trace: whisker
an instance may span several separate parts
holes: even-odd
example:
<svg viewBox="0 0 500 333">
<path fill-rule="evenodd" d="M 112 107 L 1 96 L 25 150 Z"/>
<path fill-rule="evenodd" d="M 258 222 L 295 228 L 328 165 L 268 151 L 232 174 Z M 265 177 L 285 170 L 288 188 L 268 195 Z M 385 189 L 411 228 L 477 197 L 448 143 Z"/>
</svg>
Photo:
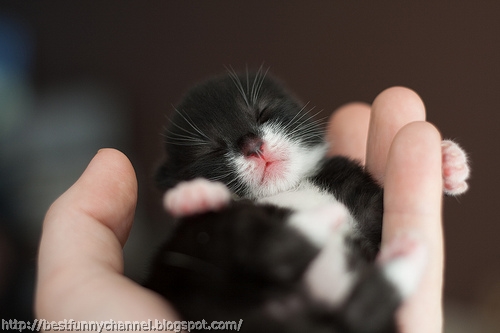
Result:
<svg viewBox="0 0 500 333">
<path fill-rule="evenodd" d="M 290 127 L 294 122 L 297 116 L 299 116 L 302 112 L 307 106 L 310 102 L 308 101 L 294 116 L 284 127 L 285 130 L 289 129 Z M 297 121 L 301 119 L 299 117 L 299 119 Z M 302 115 L 301 118 L 303 117 Z"/>
<path fill-rule="evenodd" d="M 184 111 L 185 115 L 183 115 L 183 113 L 176 108 L 174 106 L 175 111 L 194 129 L 197 133 L 209 140 L 211 139 L 205 134 L 197 127 L 189 116 Z M 180 128 L 183 128 L 179 126 L 172 122 L 175 125 Z M 190 131 L 185 131 L 188 132 Z"/>
<path fill-rule="evenodd" d="M 164 143 L 179 146 L 186 146 L 190 147 L 195 146 L 200 146 L 205 144 L 203 143 L 184 143 L 176 142 L 165 140 Z"/>
<path fill-rule="evenodd" d="M 317 125 L 311 124 L 301 127 L 297 127 L 293 132 L 291 132 L 292 134 L 296 132 L 296 131 L 304 134 L 317 132 L 325 132 L 325 130 L 321 128 L 320 129 Z"/>
<path fill-rule="evenodd" d="M 172 132 L 168 132 L 174 135 L 172 136 L 175 138 L 183 139 L 194 140 L 202 142 L 204 142 L 203 140 L 199 138 L 194 136 L 190 136 L 181 134 L 175 134 Z"/>
<path fill-rule="evenodd" d="M 311 112 L 315 107 L 314 107 L 305 113 L 303 113 L 303 115 L 294 122 L 299 125 L 309 123 L 311 124 L 315 122 L 316 121 L 311 119 L 313 119 L 319 114 L 323 111 L 321 110 L 318 111 L 314 114 L 310 114 Z M 309 117 L 302 119 L 304 116 L 308 115 L 309 113 Z"/>
<path fill-rule="evenodd" d="M 199 137 L 200 136 L 196 133 L 194 133 L 179 125 L 172 121 L 171 120 L 171 124 L 186 133 L 189 134 L 189 137 L 201 139 L 199 140 L 204 141 L 204 139 Z M 171 131 L 168 132 L 172 133 Z"/>
<path fill-rule="evenodd" d="M 189 134 L 193 137 L 198 137 L 198 134 L 196 133 L 194 133 L 188 130 L 183 127 L 172 121 L 170 121 L 172 125 L 187 133 L 188 134 Z"/>
<path fill-rule="evenodd" d="M 189 143 L 204 145 L 206 145 L 209 143 L 200 140 L 188 138 L 180 138 L 173 136 L 165 136 L 165 139 L 169 140 L 170 142 Z"/>
<path fill-rule="evenodd" d="M 256 84 L 258 81 L 259 76 L 262 70 L 262 66 L 263 66 L 262 64 L 255 75 L 252 86 L 250 98 L 252 102 L 253 105 L 255 105 L 257 99 L 256 92 L 255 87 L 256 89 Z"/>
<path fill-rule="evenodd" d="M 264 81 L 270 68 L 271 67 L 268 67 L 265 72 L 262 76 L 259 83 L 255 93 L 255 100 L 257 100 L 259 96 L 260 92 L 261 89 Z M 262 67 L 264 65 L 261 65 L 261 69 Z"/>
<path fill-rule="evenodd" d="M 313 108 L 306 113 L 305 113 L 298 119 L 293 123 L 289 123 L 287 126 L 288 129 L 291 129 L 294 124 L 295 128 L 287 133 L 288 137 L 292 137 L 298 133 L 302 136 L 307 135 L 313 135 L 318 136 L 323 135 L 324 137 L 325 130 L 323 125 L 327 123 L 324 120 L 329 117 L 325 117 L 315 120 L 311 120 L 323 111 L 321 110 L 315 113 L 304 119 L 300 119 L 311 112 L 314 108 Z"/>
<path fill-rule="evenodd" d="M 231 65 L 228 69 L 226 66 L 226 70 L 227 70 L 230 77 L 237 88 L 241 94 L 248 108 L 249 106 L 250 108 L 250 104 L 245 93 L 245 91 L 242 84 L 240 79 L 234 69 L 233 69 Z"/>
<path fill-rule="evenodd" d="M 166 133 L 161 135 L 165 138 L 164 142 L 169 144 L 180 145 L 189 146 L 206 145 L 210 143 L 198 137 L 189 136 L 180 134 L 176 134 L 170 131 Z"/>
<path fill-rule="evenodd" d="M 234 182 L 239 180 L 238 177 L 236 177 L 230 182 L 229 186 L 227 183 L 226 185 L 230 188 L 233 193 L 237 193 L 242 189 L 246 186 L 241 182 L 237 183 L 237 184 L 235 187 L 233 183 Z"/>
<path fill-rule="evenodd" d="M 234 182 L 238 181 L 238 177 L 236 176 L 234 176 L 233 179 L 226 183 L 226 187 L 227 185 L 228 187 L 232 185 Z"/>
<path fill-rule="evenodd" d="M 232 173 L 226 171 L 225 173 L 217 176 L 214 176 L 210 177 L 210 180 L 215 181 L 220 181 L 231 176 Z M 218 171 L 224 171 L 224 169 L 221 165 L 221 167 L 213 170 L 213 171 L 217 172 Z M 221 181 L 224 182 L 225 184 L 225 181 Z"/>
<path fill-rule="evenodd" d="M 249 94 L 249 80 L 248 65 L 245 66 L 246 76 L 246 89 L 247 87 L 246 91 L 247 97 Z"/>
<path fill-rule="evenodd" d="M 316 127 L 320 127 L 320 128 L 327 124 L 327 121 L 324 121 L 329 118 L 327 117 L 325 117 L 318 119 L 313 120 L 312 118 L 316 116 L 319 112 L 301 122 L 300 125 L 304 125 L 300 127 L 303 128 Z"/>
</svg>

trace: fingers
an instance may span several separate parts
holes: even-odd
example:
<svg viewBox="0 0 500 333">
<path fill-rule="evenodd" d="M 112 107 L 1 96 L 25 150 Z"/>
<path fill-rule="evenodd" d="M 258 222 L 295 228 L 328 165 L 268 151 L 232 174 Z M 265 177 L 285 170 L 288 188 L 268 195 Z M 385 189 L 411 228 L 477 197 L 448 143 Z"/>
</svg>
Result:
<svg viewBox="0 0 500 333">
<path fill-rule="evenodd" d="M 411 122 L 425 120 L 425 107 L 419 96 L 410 89 L 402 87 L 391 87 L 378 95 L 371 106 L 363 103 L 351 103 L 341 107 L 330 118 L 327 131 L 327 140 L 330 144 L 329 156 L 338 155 L 344 155 L 361 161 L 375 178 L 382 184 L 385 176 L 385 167 L 389 148 L 396 133 L 405 125 Z"/>
<path fill-rule="evenodd" d="M 423 102 L 417 94 L 408 88 L 398 87 L 392 87 L 384 91 L 377 96 L 373 103 L 368 135 L 366 166 L 368 170 L 380 184 L 384 184 L 385 172 L 385 167 L 389 149 L 396 133 L 405 125 L 414 121 L 421 121 L 425 120 L 425 108 Z"/>
<path fill-rule="evenodd" d="M 53 269 L 53 265 L 60 265 L 69 260 L 74 263 L 78 259 L 84 259 L 90 256 L 96 258 L 100 262 L 105 261 L 117 271 L 121 271 L 122 267 L 121 248 L 125 242 L 131 227 L 135 206 L 137 191 L 137 185 L 134 171 L 127 158 L 119 152 L 114 150 L 102 150 L 96 155 L 80 178 L 73 186 L 54 202 L 47 213 L 43 227 L 39 258 L 42 277 L 45 269 Z"/>
<path fill-rule="evenodd" d="M 127 240 L 131 227 L 135 211 L 137 198 L 137 182 L 134 169 L 127 157 L 119 151 L 112 149 L 101 149 L 90 163 L 82 176 L 64 195 L 59 198 L 48 213 L 49 216 L 54 208 L 58 213 L 60 209 L 73 210 L 91 217 L 106 226 L 112 231 L 123 246 Z"/>
<path fill-rule="evenodd" d="M 366 146 L 370 114 L 370 105 L 362 103 L 351 103 L 338 108 L 330 119 L 327 130 L 327 140 L 330 144 L 330 148 L 328 154 L 329 156 L 338 155 L 346 156 L 357 160 L 364 164 L 366 152 Z"/>
<path fill-rule="evenodd" d="M 425 122 L 425 107 L 419 96 L 410 89 L 399 87 L 394 87 L 386 90 L 377 96 L 371 108 L 371 114 L 368 106 L 361 104 L 349 104 L 339 109 L 332 117 L 329 124 L 327 138 L 332 145 L 329 154 L 342 154 L 363 160 L 362 154 L 366 151 L 366 167 L 385 188 L 383 246 L 402 233 L 417 234 L 425 244 L 430 255 L 428 265 L 419 290 L 404 306 L 398 315 L 398 322 L 403 333 L 422 332 L 441 332 L 442 320 L 443 239 L 441 221 L 441 201 L 442 191 L 440 134 L 433 126 Z M 369 125 L 368 135 L 362 131 L 367 127 L 365 120 Z M 364 147 L 362 141 L 367 141 Z"/>
<path fill-rule="evenodd" d="M 388 157 L 384 188 L 384 225 L 382 243 L 382 248 L 401 233 L 417 234 L 422 240 L 430 256 L 420 287 L 403 307 L 398 315 L 398 321 L 402 333 L 425 332 L 433 333 L 441 332 L 442 324 L 442 315 L 441 302 L 443 267 L 443 240 L 441 218 L 442 183 L 441 170 L 441 138 L 439 132 L 431 124 L 424 122 L 414 122 L 404 127 L 398 132 L 388 153 Z"/>
<path fill-rule="evenodd" d="M 45 218 L 39 252 L 35 308 L 36 313 L 40 318 L 59 320 L 66 318 L 81 319 L 131 319 L 143 315 L 147 318 L 161 318 L 161 316 L 152 316 L 169 308 L 157 295 L 142 288 L 126 278 L 122 275 L 123 265 L 122 248 L 129 234 L 134 214 L 137 196 L 137 182 L 133 168 L 126 156 L 115 150 L 108 149 L 99 151 L 78 181 L 51 206 Z M 144 304 L 152 305 L 153 310 L 149 315 L 145 312 L 152 309 Z"/>
</svg>

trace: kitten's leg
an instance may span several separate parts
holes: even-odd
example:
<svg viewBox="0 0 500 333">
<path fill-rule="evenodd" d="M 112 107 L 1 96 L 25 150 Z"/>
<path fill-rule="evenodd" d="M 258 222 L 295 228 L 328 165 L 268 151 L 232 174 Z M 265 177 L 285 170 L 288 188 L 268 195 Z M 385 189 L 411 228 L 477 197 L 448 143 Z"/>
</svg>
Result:
<svg viewBox="0 0 500 333">
<path fill-rule="evenodd" d="M 349 214 L 346 208 L 340 203 L 333 203 L 312 210 L 302 211 L 293 214 L 288 221 L 288 225 L 295 229 L 299 230 L 308 240 L 320 249 L 319 253 L 312 261 L 304 274 L 303 279 L 306 287 L 312 298 L 319 301 L 327 303 L 331 305 L 338 304 L 343 301 L 350 289 L 354 280 L 353 275 L 348 268 L 346 249 L 344 242 L 344 237 L 350 231 L 349 218 Z"/>
<path fill-rule="evenodd" d="M 200 178 L 189 181 L 180 183 L 172 189 L 166 192 L 163 202 L 166 210 L 172 215 L 176 217 L 180 217 L 218 210 L 226 206 L 229 202 L 231 198 L 231 194 L 224 184 L 216 182 L 211 182 L 203 178 Z"/>
<path fill-rule="evenodd" d="M 402 234 L 384 247 L 377 260 L 377 264 L 371 268 L 361 268 L 362 273 L 350 269 L 350 254 L 345 242 L 345 236 L 351 233 L 347 211 L 340 204 L 332 204 L 315 211 L 295 213 L 290 219 L 289 225 L 300 230 L 308 239 L 321 248 L 320 252 L 310 265 L 304 276 L 304 281 L 312 297 L 317 300 L 334 307 L 343 304 L 351 292 L 350 298 L 359 297 L 356 290 L 368 290 L 370 294 L 379 292 L 377 288 L 381 290 L 389 290 L 397 300 L 394 304 L 407 297 L 417 288 L 426 260 L 426 253 L 425 248 L 417 238 L 409 234 Z M 355 306 L 370 306 L 379 300 L 369 298 L 356 300 Z M 354 300 L 347 300 L 347 304 Z M 379 298 L 384 298 L 382 293 Z"/>
<path fill-rule="evenodd" d="M 363 167 L 356 162 L 345 157 L 337 156 L 326 160 L 319 172 L 313 177 L 310 180 L 318 186 L 333 194 L 338 201 L 345 205 L 354 219 L 356 232 L 352 240 L 360 249 L 364 257 L 369 260 L 373 260 L 378 252 L 379 246 L 381 240 L 383 205 L 383 190 Z"/>
<path fill-rule="evenodd" d="M 470 172 L 466 154 L 462 148 L 456 143 L 450 140 L 443 140 L 442 145 L 442 164 L 443 182 L 444 192 L 449 195 L 458 195 L 464 193 L 468 188 L 467 179 L 469 178 Z"/>
<path fill-rule="evenodd" d="M 395 312 L 401 303 L 416 291 L 424 271 L 427 260 L 427 253 L 426 248 L 418 238 L 408 234 L 401 234 L 384 247 L 377 260 L 377 264 L 365 272 L 356 283 L 346 301 L 339 310 L 339 317 L 343 319 L 345 326 L 350 328 L 354 332 L 396 332 L 394 318 Z"/>
<path fill-rule="evenodd" d="M 377 252 L 381 238 L 383 206 L 383 190 L 365 169 L 356 162 L 340 155 L 327 160 L 317 174 L 311 178 L 312 182 L 331 193 L 342 203 L 346 206 L 357 223 L 358 235 L 354 241 L 360 245 L 365 256 L 369 260 L 373 259 Z M 468 188 L 467 181 L 470 171 L 465 152 L 453 141 L 445 140 L 442 144 L 442 167 L 444 192 L 449 195 L 457 195 L 465 192 Z"/>
<path fill-rule="evenodd" d="M 377 264 L 381 267 L 385 277 L 396 287 L 403 299 L 408 297 L 416 290 L 418 286 L 427 261 L 427 252 L 426 248 L 416 236 L 408 233 L 403 233 L 395 238 L 381 250 L 377 259 Z"/>
</svg>

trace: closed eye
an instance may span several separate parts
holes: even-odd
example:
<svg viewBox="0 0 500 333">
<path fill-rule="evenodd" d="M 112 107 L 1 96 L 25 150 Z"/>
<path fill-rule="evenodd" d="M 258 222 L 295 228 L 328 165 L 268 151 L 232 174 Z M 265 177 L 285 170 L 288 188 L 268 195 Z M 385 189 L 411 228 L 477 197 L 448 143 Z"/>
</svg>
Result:
<svg viewBox="0 0 500 333">
<path fill-rule="evenodd" d="M 221 156 L 225 155 L 228 151 L 228 146 L 226 142 L 221 138 L 214 138 L 211 142 L 210 151 L 210 155 L 213 156 Z"/>
<path fill-rule="evenodd" d="M 269 120 L 271 114 L 271 110 L 267 107 L 264 108 L 259 111 L 259 113 L 257 119 L 258 123 L 263 124 L 261 123 L 265 123 L 268 119 Z"/>
</svg>

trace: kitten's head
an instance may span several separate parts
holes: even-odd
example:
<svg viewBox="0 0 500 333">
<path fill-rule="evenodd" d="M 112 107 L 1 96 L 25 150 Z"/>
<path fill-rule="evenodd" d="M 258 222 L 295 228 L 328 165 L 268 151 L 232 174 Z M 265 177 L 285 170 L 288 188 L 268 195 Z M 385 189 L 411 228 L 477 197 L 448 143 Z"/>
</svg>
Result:
<svg viewBox="0 0 500 333">
<path fill-rule="evenodd" d="M 238 75 L 233 72 L 207 81 L 191 89 L 177 108 L 165 133 L 167 159 L 158 172 L 157 179 L 159 186 L 164 189 L 171 187 L 180 181 L 201 177 L 225 183 L 236 195 L 249 198 L 257 198 L 288 190 L 297 185 L 300 180 L 314 172 L 326 151 L 322 128 L 313 119 L 309 111 L 288 94 L 278 82 L 259 70 L 256 74 Z"/>
</svg>

